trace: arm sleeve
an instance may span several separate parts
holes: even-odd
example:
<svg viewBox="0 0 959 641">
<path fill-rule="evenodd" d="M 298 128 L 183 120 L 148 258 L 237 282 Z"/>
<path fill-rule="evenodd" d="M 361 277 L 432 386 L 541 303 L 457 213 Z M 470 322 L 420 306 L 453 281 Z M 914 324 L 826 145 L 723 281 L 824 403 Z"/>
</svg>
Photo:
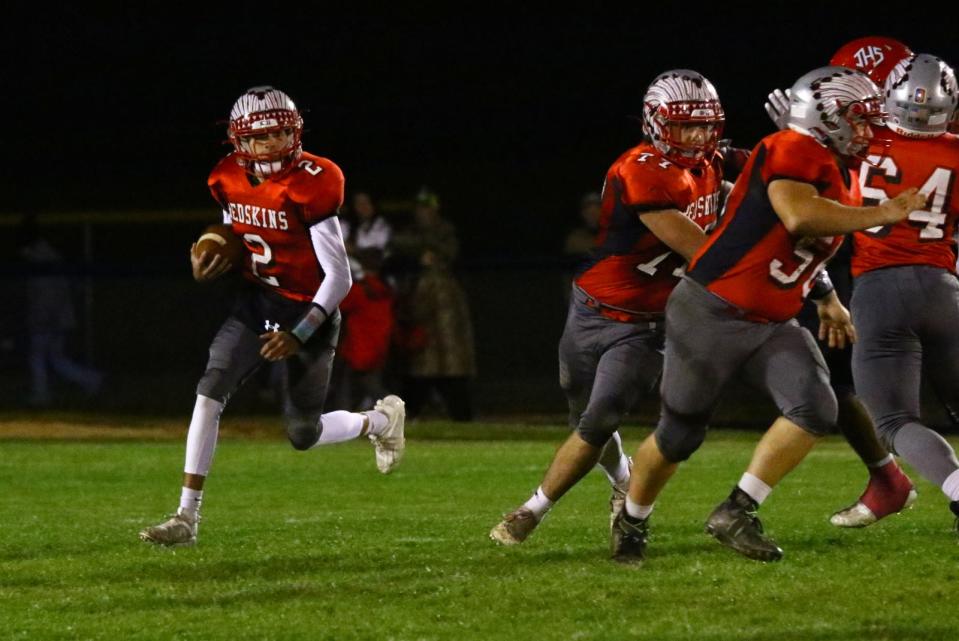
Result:
<svg viewBox="0 0 959 641">
<path fill-rule="evenodd" d="M 310 237 L 316 257 L 324 273 L 324 278 L 312 301 L 311 307 L 298 322 L 291 332 L 301 343 L 305 343 L 327 319 L 349 292 L 352 282 L 348 259 L 337 217 L 330 217 L 310 227 Z"/>
<path fill-rule="evenodd" d="M 348 292 L 352 284 L 348 258 L 345 248 L 339 224 L 338 218 L 332 217 L 320 222 L 310 228 L 311 239 L 315 253 L 325 275 L 323 280 L 313 300 L 314 304 L 329 312 L 336 308 Z"/>
</svg>

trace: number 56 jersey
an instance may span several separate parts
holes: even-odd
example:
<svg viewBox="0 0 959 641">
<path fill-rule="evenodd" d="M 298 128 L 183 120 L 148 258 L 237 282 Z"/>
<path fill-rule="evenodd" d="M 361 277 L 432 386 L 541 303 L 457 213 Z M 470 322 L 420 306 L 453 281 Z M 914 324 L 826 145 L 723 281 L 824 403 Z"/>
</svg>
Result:
<svg viewBox="0 0 959 641">
<path fill-rule="evenodd" d="M 722 222 L 689 263 L 688 276 L 714 294 L 742 310 L 750 320 L 782 322 L 795 317 L 800 310 L 814 278 L 842 243 L 842 237 L 806 237 L 790 234 L 773 208 L 767 194 L 768 185 L 779 178 L 812 184 L 821 196 L 851 206 L 860 206 L 861 198 L 855 173 L 842 168 L 832 153 L 809 136 L 785 129 L 762 139 L 752 152 L 729 197 Z"/>
<path fill-rule="evenodd" d="M 244 278 L 272 290 L 288 299 L 305 302 L 314 299 L 324 276 L 311 239 L 310 227 L 336 214 L 343 201 L 344 177 L 337 165 L 327 159 L 304 152 L 289 172 L 253 186 L 244 168 L 238 164 L 232 153 L 219 162 L 209 176 L 208 185 L 215 200 L 219 203 L 237 235 L 241 237 L 249 253 L 241 267 Z"/>
<path fill-rule="evenodd" d="M 876 138 L 889 141 L 890 145 L 886 157 L 870 156 L 871 165 L 863 164 L 861 171 L 861 183 L 864 203 L 876 204 L 894 197 L 906 188 L 915 187 L 928 198 L 926 209 L 913 211 L 903 220 L 893 225 L 878 227 L 854 233 L 853 276 L 880 268 L 904 265 L 930 265 L 954 272 L 957 258 L 955 236 L 959 206 L 959 191 L 955 184 L 959 163 L 959 138 L 948 133 L 931 139 L 912 139 L 900 136 L 886 128 L 876 133 Z"/>
<path fill-rule="evenodd" d="M 651 143 L 643 143 L 624 152 L 608 170 L 603 191 L 599 232 L 589 260 L 576 278 L 576 285 L 602 304 L 622 311 L 646 314 L 662 314 L 669 295 L 681 276 L 685 260 L 674 252 L 644 225 L 639 216 L 644 213 L 665 210 L 678 210 L 704 230 L 712 229 L 717 220 L 722 179 L 719 160 L 698 169 L 685 169 L 666 160 Z"/>
</svg>

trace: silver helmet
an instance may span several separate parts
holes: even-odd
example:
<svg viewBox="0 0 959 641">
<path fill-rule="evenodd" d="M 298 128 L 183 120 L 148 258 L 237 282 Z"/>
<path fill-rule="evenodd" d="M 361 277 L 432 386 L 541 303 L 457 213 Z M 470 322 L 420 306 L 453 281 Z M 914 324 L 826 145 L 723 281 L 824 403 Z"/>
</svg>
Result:
<svg viewBox="0 0 959 641">
<path fill-rule="evenodd" d="M 711 161 L 721 137 L 724 121 L 724 112 L 715 88 L 710 81 L 696 71 L 685 69 L 677 69 L 662 73 L 649 85 L 644 96 L 643 125 L 644 132 L 651 140 L 656 148 L 668 159 L 678 165 L 686 167 L 694 167 Z M 700 125 L 705 133 L 701 141 L 685 144 L 674 135 L 672 125 Z"/>
<path fill-rule="evenodd" d="M 842 156 L 865 156 L 869 145 L 869 137 L 857 134 L 857 125 L 863 121 L 873 125 L 882 125 L 884 115 L 879 87 L 865 73 L 843 67 L 829 66 L 816 69 L 799 78 L 790 90 L 790 110 L 788 122 L 789 128 L 815 138 L 822 144 L 829 147 Z"/>
<path fill-rule="evenodd" d="M 888 77 L 884 86 L 885 108 L 888 113 L 887 127 L 900 135 L 919 138 L 934 137 L 946 132 L 957 103 L 957 81 L 953 69 L 941 59 L 929 54 L 917 54 L 904 59 L 898 63 Z"/>
</svg>

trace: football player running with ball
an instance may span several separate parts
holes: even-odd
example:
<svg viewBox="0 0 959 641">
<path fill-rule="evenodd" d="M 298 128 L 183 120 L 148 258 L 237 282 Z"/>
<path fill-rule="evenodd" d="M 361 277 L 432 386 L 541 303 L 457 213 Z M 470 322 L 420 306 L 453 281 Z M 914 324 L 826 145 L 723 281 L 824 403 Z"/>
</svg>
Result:
<svg viewBox="0 0 959 641">
<path fill-rule="evenodd" d="M 622 507 L 629 481 L 629 467 L 617 429 L 622 419 L 643 393 L 654 386 L 661 372 L 664 310 L 668 295 L 679 280 L 683 266 L 706 239 L 706 232 L 717 222 L 722 186 L 721 156 L 716 152 L 725 119 L 715 87 L 696 71 L 681 69 L 662 73 L 649 85 L 644 98 L 644 132 L 649 139 L 623 153 L 608 170 L 604 187 L 598 240 L 589 261 L 574 280 L 566 325 L 559 346 L 560 384 L 568 400 L 570 425 L 574 431 L 556 453 L 538 489 L 527 502 L 505 516 L 489 534 L 498 543 L 509 545 L 524 542 L 554 504 L 599 462 L 612 486 L 611 509 L 614 515 Z"/>
<path fill-rule="evenodd" d="M 744 474 L 727 499 L 709 515 L 705 528 L 717 541 L 750 558 L 771 562 L 782 558 L 782 550 L 765 532 L 755 512 L 775 485 L 805 457 L 819 438 L 836 425 L 837 405 L 825 362 L 811 334 L 793 320 L 808 293 L 820 303 L 821 332 L 835 343 L 856 338 L 847 309 L 817 275 L 842 241 L 841 234 L 900 221 L 926 201 L 911 188 L 878 206 L 862 207 L 857 180 L 846 159 L 865 154 L 872 134 L 870 123 L 883 115 L 879 88 L 863 73 L 839 67 L 822 67 L 803 76 L 792 87 L 789 128 L 760 140 L 735 184 L 719 226 L 691 260 L 686 275 L 672 292 L 667 305 L 661 417 L 654 433 L 638 448 L 624 510 L 617 515 L 611 531 L 611 553 L 616 561 L 640 565 L 645 559 L 649 518 L 656 499 L 681 462 L 689 458 L 704 441 L 707 425 L 727 382 L 738 375 L 768 392 L 782 413 L 762 437 Z"/>
<path fill-rule="evenodd" d="M 223 212 L 224 220 L 243 241 L 248 251 L 240 267 L 246 283 L 210 346 L 207 368 L 200 381 L 187 439 L 184 477 L 179 509 L 169 520 L 139 532 L 142 540 L 164 545 L 193 545 L 196 541 L 200 505 L 217 438 L 220 417 L 232 394 L 266 362 L 282 362 L 283 402 L 288 437 L 294 449 L 303 450 L 366 436 L 374 443 L 377 468 L 387 474 L 399 463 L 404 451 L 404 402 L 392 394 L 377 402 L 373 411 L 354 413 L 343 411 L 323 413 L 340 320 L 337 307 L 351 286 L 349 266 L 337 214 L 343 199 L 344 179 L 340 169 L 330 160 L 302 151 L 303 118 L 288 94 L 271 87 L 254 87 L 239 98 L 231 110 L 228 133 L 235 150 L 219 162 L 208 178 L 209 189 Z M 192 275 L 199 283 L 215 280 L 233 267 L 219 255 L 191 252 Z"/>
</svg>

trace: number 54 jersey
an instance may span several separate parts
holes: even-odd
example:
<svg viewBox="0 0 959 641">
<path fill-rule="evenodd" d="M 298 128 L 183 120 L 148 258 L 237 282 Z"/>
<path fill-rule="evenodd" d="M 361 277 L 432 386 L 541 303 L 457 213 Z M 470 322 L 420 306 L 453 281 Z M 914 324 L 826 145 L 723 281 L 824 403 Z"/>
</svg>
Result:
<svg viewBox="0 0 959 641">
<path fill-rule="evenodd" d="M 957 258 L 955 235 L 959 206 L 959 191 L 955 187 L 956 174 L 959 170 L 959 138 L 948 133 L 931 139 L 912 139 L 901 136 L 884 128 L 875 137 L 890 142 L 886 157 L 870 156 L 871 165 L 864 163 L 860 171 L 863 200 L 868 204 L 876 204 L 894 197 L 906 188 L 915 187 L 928 198 L 926 208 L 912 212 L 901 222 L 854 233 L 853 276 L 881 268 L 902 265 L 930 265 L 954 272 Z"/>
<path fill-rule="evenodd" d="M 861 206 L 861 198 L 856 174 L 841 167 L 832 153 L 809 136 L 784 129 L 762 139 L 752 152 L 729 197 L 722 222 L 689 263 L 688 276 L 716 295 L 737 307 L 751 320 L 782 322 L 795 317 L 800 310 L 814 278 L 842 243 L 842 237 L 805 237 L 791 234 L 773 209 L 767 194 L 768 185 L 779 178 L 812 184 L 821 196 L 851 206 Z"/>
<path fill-rule="evenodd" d="M 639 216 L 644 213 L 665 210 L 678 210 L 703 229 L 710 230 L 717 221 L 722 179 L 719 158 L 709 165 L 696 169 L 685 169 L 666 160 L 651 143 L 643 143 L 624 152 L 608 170 L 603 191 L 599 232 L 589 260 L 576 278 L 576 285 L 601 304 L 627 313 L 662 314 L 669 295 L 679 280 L 685 260 L 675 253 L 644 225 Z"/>
<path fill-rule="evenodd" d="M 304 152 L 287 173 L 254 185 L 243 167 L 238 164 L 232 153 L 219 162 L 209 176 L 208 185 L 215 200 L 219 203 L 237 235 L 241 237 L 249 253 L 240 269 L 246 279 L 272 290 L 288 299 L 305 302 L 314 299 L 324 276 L 314 249 L 309 227 L 337 214 L 344 197 L 344 177 L 339 167 L 330 160 Z"/>
</svg>

